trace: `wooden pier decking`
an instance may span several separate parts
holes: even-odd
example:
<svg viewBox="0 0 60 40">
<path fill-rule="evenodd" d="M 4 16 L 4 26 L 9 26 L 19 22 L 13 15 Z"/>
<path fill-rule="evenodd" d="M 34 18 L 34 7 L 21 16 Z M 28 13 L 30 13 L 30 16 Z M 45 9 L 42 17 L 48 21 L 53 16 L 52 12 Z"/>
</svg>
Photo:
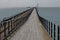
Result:
<svg viewBox="0 0 60 40">
<path fill-rule="evenodd" d="M 45 29 L 41 23 L 39 19 L 35 9 L 34 9 L 27 21 L 26 21 L 24 25 L 23 25 L 13 34 L 11 35 L 14 35 L 8 38 L 10 40 L 51 40 L 51 37 L 50 37 Z"/>
</svg>

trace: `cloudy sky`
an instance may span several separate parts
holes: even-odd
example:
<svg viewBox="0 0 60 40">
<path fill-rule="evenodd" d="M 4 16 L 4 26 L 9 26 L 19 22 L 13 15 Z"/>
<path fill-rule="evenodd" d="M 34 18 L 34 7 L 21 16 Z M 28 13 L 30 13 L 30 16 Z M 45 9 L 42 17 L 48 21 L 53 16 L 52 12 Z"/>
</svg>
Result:
<svg viewBox="0 0 60 40">
<path fill-rule="evenodd" d="M 0 8 L 4 8 L 8 7 L 6 8 L 11 7 L 25 7 L 30 6 L 34 6 L 38 3 L 39 3 L 39 7 L 60 7 L 60 0 L 0 0 Z"/>
</svg>

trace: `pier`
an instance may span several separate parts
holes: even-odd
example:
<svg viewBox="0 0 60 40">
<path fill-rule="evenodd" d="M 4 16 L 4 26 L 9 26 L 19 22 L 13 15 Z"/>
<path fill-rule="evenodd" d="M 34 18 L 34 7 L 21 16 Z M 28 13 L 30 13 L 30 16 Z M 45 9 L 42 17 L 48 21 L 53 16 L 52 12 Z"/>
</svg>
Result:
<svg viewBox="0 0 60 40">
<path fill-rule="evenodd" d="M 0 40 L 59 40 L 60 37 L 59 34 L 60 34 L 59 30 L 60 30 L 60 27 L 59 26 L 56 28 L 56 25 L 54 24 L 54 26 L 52 26 L 53 24 L 52 22 L 51 23 L 49 21 L 43 18 L 44 18 L 39 16 L 38 11 L 37 11 L 37 8 L 34 7 L 34 8 L 31 8 L 19 14 L 15 15 L 15 16 L 8 18 L 3 19 L 3 21 L 0 22 Z M 52 28 L 54 28 L 53 30 Z M 55 32 L 57 32 L 56 34 Z M 52 34 L 54 34 L 53 36 Z M 58 30 L 56 31 L 56 30 Z M 54 30 L 54 31 L 53 31 Z"/>
</svg>

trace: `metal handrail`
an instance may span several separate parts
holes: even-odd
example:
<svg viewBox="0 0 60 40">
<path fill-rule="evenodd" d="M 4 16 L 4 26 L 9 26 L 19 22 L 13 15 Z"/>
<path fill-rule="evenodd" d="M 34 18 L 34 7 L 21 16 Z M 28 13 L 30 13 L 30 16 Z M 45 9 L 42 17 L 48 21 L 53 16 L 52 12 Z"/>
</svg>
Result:
<svg viewBox="0 0 60 40">
<path fill-rule="evenodd" d="M 41 21 L 42 24 L 51 37 L 52 39 L 53 40 L 60 40 L 60 26 L 53 23 L 40 16 L 38 12 L 37 8 L 35 8 L 40 21 Z"/>
<path fill-rule="evenodd" d="M 0 22 L 0 40 L 7 40 L 8 37 L 15 31 L 20 27 L 22 26 L 20 25 L 23 25 L 26 21 L 32 12 L 34 8 L 30 8 L 32 9 L 29 9 L 25 11 L 14 16 L 9 18 L 4 18 L 3 21 Z M 22 15 L 22 16 L 21 17 L 21 15 Z"/>
</svg>

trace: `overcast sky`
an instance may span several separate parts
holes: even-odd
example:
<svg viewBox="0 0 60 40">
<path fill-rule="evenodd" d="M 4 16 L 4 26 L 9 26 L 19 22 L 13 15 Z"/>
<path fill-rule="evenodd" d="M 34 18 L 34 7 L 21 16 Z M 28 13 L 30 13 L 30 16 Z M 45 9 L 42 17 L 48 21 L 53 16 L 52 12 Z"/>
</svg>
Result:
<svg viewBox="0 0 60 40">
<path fill-rule="evenodd" d="M 25 7 L 30 6 L 34 6 L 38 3 L 39 3 L 39 7 L 60 7 L 60 0 L 0 0 L 0 8 L 4 8 L 13 7 Z"/>
</svg>

